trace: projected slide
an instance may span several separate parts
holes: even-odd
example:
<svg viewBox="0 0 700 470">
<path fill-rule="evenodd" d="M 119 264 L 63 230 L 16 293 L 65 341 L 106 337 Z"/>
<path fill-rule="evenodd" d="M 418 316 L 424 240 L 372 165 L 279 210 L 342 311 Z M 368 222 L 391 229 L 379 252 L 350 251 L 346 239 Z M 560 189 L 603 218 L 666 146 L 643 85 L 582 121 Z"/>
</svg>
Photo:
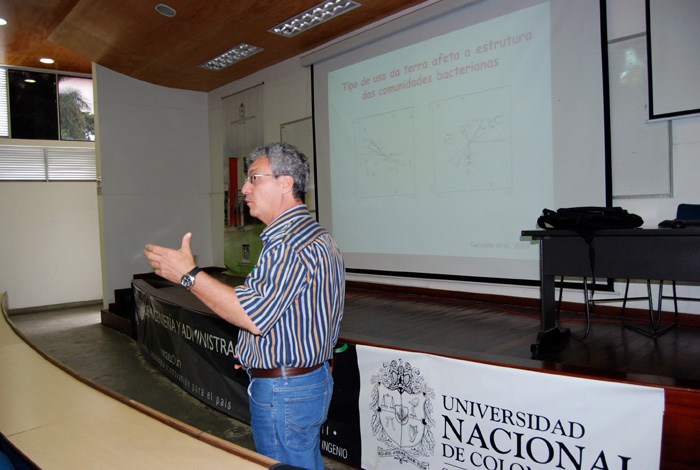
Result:
<svg viewBox="0 0 700 470">
<path fill-rule="evenodd" d="M 435 168 L 436 182 L 436 191 L 467 191 L 495 189 L 512 189 L 512 176 L 510 142 L 510 104 L 508 87 L 494 90 L 488 90 L 469 95 L 437 102 L 432 105 L 433 116 Z"/>
<path fill-rule="evenodd" d="M 453 255 L 498 257 L 527 256 L 525 249 L 512 253 L 522 227 L 530 227 L 538 212 L 552 201 L 551 178 L 533 178 L 538 174 L 552 175 L 552 163 L 548 4 L 543 4 L 409 46 L 329 73 L 329 103 L 333 216 L 345 228 L 345 221 L 356 221 L 347 234 L 337 233 L 344 251 L 366 252 L 369 246 L 381 253 L 422 253 L 441 256 Z M 435 214 L 450 218 L 450 231 L 439 234 L 440 243 L 428 227 L 415 227 L 422 214 Z M 410 241 L 397 241 L 395 233 L 410 234 Z M 521 214 L 504 220 L 503 213 Z M 367 230 L 370 221 L 382 222 Z M 499 230 L 483 230 L 501 224 Z"/>
<path fill-rule="evenodd" d="M 359 119 L 355 122 L 355 127 L 357 158 L 357 177 L 358 197 L 362 198 L 382 196 L 414 194 L 415 190 L 415 174 L 413 140 L 402 137 L 411 134 L 413 129 L 413 109 L 406 109 L 375 116 L 370 116 Z"/>
<path fill-rule="evenodd" d="M 534 229 L 543 208 L 604 204 L 604 148 L 600 18 L 598 2 L 489 0 L 472 4 L 314 65 L 316 130 L 319 176 L 319 218 L 331 230 L 351 269 L 496 278 L 538 279 L 538 246 L 521 239 L 521 230 Z"/>
</svg>

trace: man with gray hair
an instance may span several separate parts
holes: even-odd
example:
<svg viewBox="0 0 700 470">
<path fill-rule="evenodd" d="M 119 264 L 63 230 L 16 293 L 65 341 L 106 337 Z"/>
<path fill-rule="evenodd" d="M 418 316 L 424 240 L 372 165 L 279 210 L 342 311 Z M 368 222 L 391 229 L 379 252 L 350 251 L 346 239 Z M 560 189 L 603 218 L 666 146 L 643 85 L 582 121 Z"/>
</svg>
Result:
<svg viewBox="0 0 700 470">
<path fill-rule="evenodd" d="M 261 235 L 264 245 L 257 265 L 242 285 L 234 288 L 219 282 L 196 266 L 190 247 L 191 232 L 184 235 L 179 251 L 149 244 L 144 253 L 157 274 L 173 282 L 179 282 L 205 303 L 213 312 L 240 328 L 235 352 L 241 367 L 245 368 L 251 380 L 248 390 L 250 400 L 251 426 L 257 451 L 286 464 L 309 469 L 323 469 L 320 451 L 320 427 L 326 420 L 333 387 L 329 364 L 338 335 L 344 307 L 345 269 L 341 254 L 329 233 L 314 220 L 303 200 L 310 178 L 307 157 L 289 144 L 278 143 L 255 149 L 247 159 L 248 174 L 242 191 L 251 214 L 267 225 Z"/>
</svg>

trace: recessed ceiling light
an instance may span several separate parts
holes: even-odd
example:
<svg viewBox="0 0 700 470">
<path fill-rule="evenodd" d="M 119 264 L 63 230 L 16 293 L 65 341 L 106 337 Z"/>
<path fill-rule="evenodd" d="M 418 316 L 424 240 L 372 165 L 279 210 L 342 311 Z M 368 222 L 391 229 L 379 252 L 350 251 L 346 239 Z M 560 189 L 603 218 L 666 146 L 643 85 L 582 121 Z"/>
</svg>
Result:
<svg viewBox="0 0 700 470">
<path fill-rule="evenodd" d="M 169 17 L 174 17 L 176 14 L 176 10 L 173 8 L 165 4 L 161 3 L 155 7 L 155 8 L 157 12 L 164 16 Z"/>
<path fill-rule="evenodd" d="M 291 37 L 360 6 L 360 3 L 350 0 L 330 0 L 319 4 L 312 8 L 291 18 L 267 31 L 287 37 Z"/>
<path fill-rule="evenodd" d="M 206 63 L 199 65 L 199 67 L 217 71 L 227 67 L 237 62 L 263 50 L 263 48 L 251 45 L 245 43 L 241 43 L 235 47 L 206 62 Z"/>
<path fill-rule="evenodd" d="M 3 18 L 0 18 L 0 26 L 2 26 L 7 25 L 7 21 Z"/>
<path fill-rule="evenodd" d="M 50 58 L 41 58 L 40 61 L 41 63 L 48 64 L 53 64 L 54 62 L 54 60 Z"/>
</svg>

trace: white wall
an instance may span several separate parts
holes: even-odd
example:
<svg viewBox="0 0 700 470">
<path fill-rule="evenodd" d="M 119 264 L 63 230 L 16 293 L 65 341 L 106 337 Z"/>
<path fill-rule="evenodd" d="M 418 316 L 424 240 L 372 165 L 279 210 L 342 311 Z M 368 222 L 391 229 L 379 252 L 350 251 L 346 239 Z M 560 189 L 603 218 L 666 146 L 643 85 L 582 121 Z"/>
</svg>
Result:
<svg viewBox="0 0 700 470">
<path fill-rule="evenodd" d="M 270 141 L 279 139 L 279 125 L 286 122 L 311 116 L 310 70 L 301 67 L 298 57 L 250 76 L 209 93 L 209 108 L 211 128 L 212 175 L 221 183 L 224 176 L 214 176 L 215 172 L 223 170 L 223 131 L 221 98 L 263 82 L 265 87 L 265 140 Z M 673 124 L 673 173 L 674 196 L 669 198 L 647 198 L 616 200 L 614 203 L 642 216 L 649 226 L 655 226 L 660 220 L 673 217 L 678 202 L 700 202 L 700 194 L 697 183 L 700 178 L 700 118 L 677 119 Z M 400 285 L 530 298 L 539 298 L 539 288 L 445 281 L 416 280 L 403 278 L 377 277 L 350 274 L 347 279 Z M 645 32 L 645 19 L 644 0 L 608 0 L 608 33 L 611 40 Z M 583 302 L 580 291 L 565 292 L 565 301 Z M 695 303 L 681 304 L 682 311 L 700 314 L 700 305 Z M 684 289 L 685 294 L 700 296 L 698 289 Z M 616 294 L 597 294 L 598 298 L 620 295 Z M 631 286 L 635 295 L 643 286 Z M 213 252 L 220 253 L 224 250 L 216 245 Z M 624 287 L 616 284 L 617 291 Z"/>
<path fill-rule="evenodd" d="M 645 227 L 655 227 L 659 221 L 674 218 L 678 203 L 700 203 L 700 193 L 698 182 L 700 175 L 700 117 L 690 117 L 671 121 L 672 137 L 672 181 L 673 193 L 671 197 L 661 198 L 614 199 L 613 203 L 641 216 L 645 221 Z M 624 38 L 645 32 L 645 0 L 608 0 L 608 32 L 609 40 Z M 685 302 L 678 305 L 681 311 L 689 313 L 700 314 L 700 304 L 695 302 Z M 679 286 L 679 295 L 686 296 L 700 297 L 700 288 L 686 286 Z M 631 296 L 646 296 L 646 287 L 642 282 L 631 286 Z M 615 284 L 619 292 L 625 287 L 620 284 Z M 671 308 L 671 304 L 667 304 L 664 309 Z"/>
<path fill-rule="evenodd" d="M 243 91 L 251 87 L 264 83 L 263 99 L 264 103 L 264 139 L 267 143 L 280 141 L 280 125 L 312 116 L 311 95 L 311 79 L 310 70 L 299 65 L 299 58 L 293 58 L 208 93 L 208 102 L 210 129 L 210 141 L 212 174 L 213 200 L 213 230 L 222 236 L 215 238 L 216 244 L 213 248 L 215 263 L 219 266 L 224 266 L 223 229 L 224 225 L 223 196 L 225 140 L 222 99 L 233 94 Z"/>
<path fill-rule="evenodd" d="M 142 253 L 148 243 L 179 248 L 183 236 L 188 230 L 193 232 L 192 247 L 198 256 L 197 263 L 209 267 L 212 263 L 212 198 L 209 151 L 209 131 L 206 94 L 163 87 L 140 81 L 95 65 L 93 78 L 96 84 L 99 171 L 102 178 L 102 217 L 104 297 L 113 301 L 115 289 L 129 288 L 133 274 L 152 271 Z"/>
<path fill-rule="evenodd" d="M 101 277 L 99 259 L 99 240 L 96 182 L 0 182 L 0 292 L 7 292 L 8 310 L 96 300 L 102 298 Z"/>
<path fill-rule="evenodd" d="M 700 193 L 698 183 L 698 178 L 700 171 L 700 118 L 695 117 L 671 120 L 673 138 L 672 142 L 673 196 L 666 198 L 654 198 L 617 199 L 613 202 L 639 215 L 646 221 L 645 226 L 654 227 L 661 220 L 674 218 L 677 205 L 681 203 L 700 203 Z M 624 38 L 645 32 L 646 28 L 645 19 L 645 0 L 607 0 L 608 6 L 608 32 L 609 40 Z"/>
<path fill-rule="evenodd" d="M 280 124 L 308 117 L 312 115 L 310 70 L 300 66 L 297 57 L 205 94 L 159 87 L 130 78 L 99 66 L 95 67 L 98 137 L 103 193 L 100 203 L 104 219 L 102 256 L 105 300 L 112 301 L 114 289 L 129 287 L 132 274 L 151 270 L 141 254 L 147 242 L 177 247 L 185 231 L 194 231 L 193 246 L 200 265 L 223 265 L 223 206 L 224 133 L 222 98 L 264 82 L 265 141 L 280 140 Z M 100 262 L 89 242 L 92 230 L 87 210 L 79 223 L 69 212 L 61 221 L 56 216 L 74 199 L 81 200 L 70 204 L 83 206 L 94 200 L 94 184 L 86 184 L 81 197 L 55 183 L 35 185 L 47 187 L 47 194 L 34 188 L 34 184 L 1 184 L 0 189 L 0 211 L 2 226 L 0 289 L 8 292 L 9 308 L 19 308 L 100 298 L 91 283 L 98 282 L 100 275 L 92 270 Z M 629 199 L 614 201 L 652 223 L 674 214 L 678 202 L 700 202 L 697 182 L 700 178 L 700 117 L 673 120 L 673 197 Z M 644 0 L 608 0 L 609 37 L 615 39 L 644 32 Z M 533 298 L 540 296 L 537 288 L 434 281 L 380 278 L 377 282 Z M 41 234 L 57 233 L 84 221 L 86 239 L 37 238 Z M 580 292 L 566 292 L 566 300 L 580 301 Z M 682 306 L 684 311 L 700 313 L 698 304 Z M 41 274 L 46 280 L 44 286 L 34 287 Z M 85 273 L 88 282 L 76 277 L 75 272 Z M 60 276 L 66 268 L 71 270 L 71 276 Z M 350 279 L 369 279 L 354 275 Z M 76 254 L 75 245 L 83 248 Z"/>
</svg>

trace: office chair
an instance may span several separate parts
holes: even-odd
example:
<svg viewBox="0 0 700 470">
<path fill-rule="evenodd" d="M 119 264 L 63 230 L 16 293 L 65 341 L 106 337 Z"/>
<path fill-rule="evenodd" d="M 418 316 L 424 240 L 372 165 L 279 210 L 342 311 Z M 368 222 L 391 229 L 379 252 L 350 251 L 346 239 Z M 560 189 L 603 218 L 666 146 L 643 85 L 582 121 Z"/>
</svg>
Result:
<svg viewBox="0 0 700 470">
<path fill-rule="evenodd" d="M 672 323 L 663 327 L 661 320 L 662 314 L 662 298 L 672 298 L 663 296 L 663 280 L 659 281 L 659 297 L 658 307 L 655 312 L 653 302 L 651 280 L 647 279 L 646 284 L 647 292 L 646 296 L 633 297 L 629 297 L 629 288 L 631 279 L 626 279 L 624 294 L 618 298 L 596 299 L 586 297 L 586 299 L 594 308 L 596 303 L 618 302 L 622 301 L 621 313 L 620 317 L 625 328 L 629 329 L 653 338 L 656 338 L 669 331 L 677 325 L 678 317 L 677 303 L 675 303 L 676 307 L 675 316 Z M 627 303 L 635 301 L 647 301 L 648 305 L 650 328 L 643 328 L 631 323 L 625 322 L 625 312 Z M 674 283 L 674 296 L 675 294 L 675 281 Z"/>
<path fill-rule="evenodd" d="M 654 308 L 653 302 L 651 280 L 647 279 L 646 284 L 647 291 L 646 296 L 629 297 L 630 279 L 626 279 L 623 297 L 597 300 L 593 298 L 595 291 L 589 294 L 588 280 L 583 277 L 583 284 L 586 324 L 586 328 L 582 336 L 571 335 L 577 339 L 583 339 L 587 337 L 591 328 L 591 309 L 595 307 L 595 303 L 616 302 L 622 302 L 621 313 L 622 322 L 624 327 L 655 339 L 669 331 L 677 326 L 679 317 L 678 306 L 678 301 L 700 301 L 700 298 L 681 297 L 677 296 L 676 281 L 672 281 L 672 295 L 664 295 L 664 280 L 659 280 L 658 307 Z M 678 205 L 675 219 L 661 222 L 658 227 L 677 228 L 689 226 L 700 227 L 700 204 L 687 204 L 683 203 Z M 644 328 L 631 323 L 625 322 L 625 313 L 627 302 L 644 301 L 648 302 L 649 320 L 649 328 Z M 674 308 L 674 317 L 672 323 L 662 326 L 662 308 L 663 300 L 673 300 Z M 557 312 L 557 322 L 559 322 L 559 315 L 561 311 L 564 280 L 562 275 L 560 282 L 560 288 Z M 592 283 L 595 285 L 595 278 Z"/>
<path fill-rule="evenodd" d="M 691 204 L 683 203 L 678 205 L 676 217 L 677 220 L 688 221 L 693 225 L 700 224 L 700 204 Z"/>
<path fill-rule="evenodd" d="M 624 327 L 655 339 L 677 326 L 679 314 L 678 309 L 678 301 L 700 301 L 700 298 L 678 297 L 676 289 L 676 281 L 672 281 L 672 295 L 664 295 L 664 280 L 659 280 L 659 284 L 658 305 L 656 311 L 654 311 L 650 280 L 646 280 L 647 288 L 647 297 L 628 297 L 630 279 L 627 278 L 623 297 L 616 299 L 609 299 L 599 300 L 596 302 L 607 302 L 622 301 L 621 316 Z M 700 226 L 700 204 L 689 204 L 683 203 L 678 205 L 675 219 L 671 221 L 664 221 L 658 225 L 661 227 L 676 228 L 680 228 L 692 225 L 695 226 Z M 625 309 L 628 301 L 640 301 L 647 300 L 649 305 L 649 310 L 650 328 L 643 328 L 639 326 L 625 322 Z M 674 320 L 669 324 L 662 327 L 662 304 L 664 299 L 669 300 L 673 300 L 674 308 Z"/>
<path fill-rule="evenodd" d="M 683 203 L 678 205 L 675 221 L 683 222 L 682 227 L 691 226 L 700 226 L 700 204 L 691 204 Z M 676 319 L 674 320 L 677 324 L 678 314 L 678 301 L 700 301 L 700 298 L 684 297 L 678 297 L 676 289 L 676 283 L 675 279 L 672 283 L 672 295 L 668 296 L 663 294 L 663 281 L 660 281 L 659 298 L 659 312 L 661 308 L 661 303 L 663 299 L 673 300 Z"/>
<path fill-rule="evenodd" d="M 634 330 L 639 330 L 640 333 L 647 334 L 649 333 L 645 330 L 630 324 L 624 323 L 624 313 L 627 301 L 647 300 L 652 325 L 656 325 L 656 331 L 655 335 L 659 336 L 665 332 L 660 330 L 660 321 L 656 321 L 660 316 L 660 309 L 657 315 L 654 314 L 653 300 L 651 289 L 651 281 L 647 279 L 647 296 L 643 297 L 628 297 L 630 279 L 626 281 L 625 293 L 623 297 L 619 298 L 598 300 L 594 299 L 595 289 L 590 289 L 588 280 L 585 276 L 583 279 L 583 287 L 586 323 L 586 327 L 582 335 L 577 335 L 572 332 L 569 334 L 576 339 L 581 340 L 585 339 L 589 335 L 591 328 L 591 317 L 592 311 L 595 307 L 595 303 L 614 302 L 622 301 L 621 317 L 623 321 L 623 325 L 628 328 Z M 565 277 L 561 275 L 560 282 L 560 287 L 556 315 L 557 323 L 560 324 L 559 320 L 562 308 L 564 281 Z M 590 285 L 595 286 L 595 277 Z M 661 303 L 659 303 L 659 308 L 661 307 Z"/>
</svg>

